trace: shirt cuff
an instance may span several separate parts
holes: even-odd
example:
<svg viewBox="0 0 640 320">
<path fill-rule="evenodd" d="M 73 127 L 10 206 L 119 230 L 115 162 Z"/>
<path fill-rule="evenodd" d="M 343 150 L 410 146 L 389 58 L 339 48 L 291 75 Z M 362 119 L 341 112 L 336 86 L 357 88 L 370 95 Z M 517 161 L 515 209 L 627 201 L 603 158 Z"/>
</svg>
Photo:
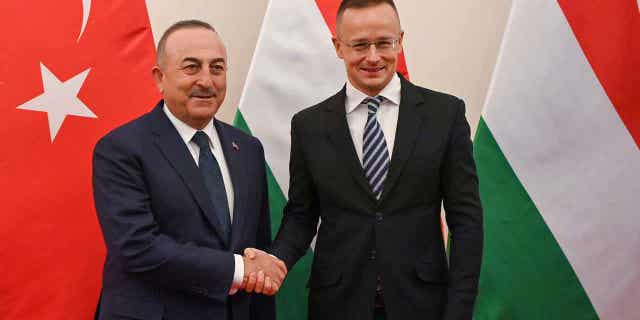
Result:
<svg viewBox="0 0 640 320">
<path fill-rule="evenodd" d="M 242 285 L 243 280 L 244 276 L 244 263 L 242 255 L 234 254 L 234 263 L 235 261 L 234 272 L 233 281 L 229 292 L 229 296 L 234 294 L 239 290 Z"/>
</svg>

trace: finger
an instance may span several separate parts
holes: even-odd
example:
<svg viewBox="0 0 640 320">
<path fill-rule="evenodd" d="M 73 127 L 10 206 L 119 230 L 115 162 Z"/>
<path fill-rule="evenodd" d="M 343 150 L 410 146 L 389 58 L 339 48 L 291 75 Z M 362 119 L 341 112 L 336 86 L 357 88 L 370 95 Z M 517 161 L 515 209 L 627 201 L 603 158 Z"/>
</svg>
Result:
<svg viewBox="0 0 640 320">
<path fill-rule="evenodd" d="M 267 277 L 266 275 L 264 284 L 263 293 L 266 295 L 273 295 L 273 286 L 271 278 L 268 276 Z"/>
<path fill-rule="evenodd" d="M 278 265 L 279 260 L 276 258 L 270 257 L 269 260 L 268 267 L 266 270 L 272 278 L 272 279 L 276 279 L 280 281 L 280 283 L 286 274 L 279 264 Z"/>
<path fill-rule="evenodd" d="M 261 269 L 258 273 L 257 277 L 257 281 L 255 289 L 256 294 L 257 293 L 262 293 L 263 291 L 265 280 L 265 274 Z"/>
<path fill-rule="evenodd" d="M 286 274 L 288 271 L 286 265 L 282 260 L 276 259 L 276 261 L 275 263 L 282 272 L 286 275 Z"/>
<path fill-rule="evenodd" d="M 272 264 L 270 264 L 263 270 L 265 271 L 265 275 L 270 277 L 273 281 L 274 279 L 277 280 L 282 281 L 283 274 L 282 273 L 279 269 Z"/>
<path fill-rule="evenodd" d="M 274 278 L 280 283 L 283 281 L 287 273 L 286 268 L 287 267 L 282 268 L 280 264 L 277 262 L 281 262 L 278 260 L 275 264 L 275 269 L 278 276 Z"/>
<path fill-rule="evenodd" d="M 273 294 L 276 294 L 279 290 L 281 286 L 281 283 L 277 281 L 272 279 L 272 284 Z"/>
<path fill-rule="evenodd" d="M 272 279 L 272 295 L 275 295 L 279 290 L 280 286 L 279 282 L 276 282 L 278 281 Z"/>
<path fill-rule="evenodd" d="M 277 272 L 277 277 L 274 277 L 274 281 L 275 280 L 280 283 L 284 280 L 285 276 L 284 272 L 283 274 L 279 269 Z"/>
<path fill-rule="evenodd" d="M 252 272 L 253 273 L 250 273 L 248 278 L 247 283 L 245 287 L 245 291 L 249 293 L 253 292 L 255 288 L 256 284 L 257 278 L 256 274 Z"/>
</svg>

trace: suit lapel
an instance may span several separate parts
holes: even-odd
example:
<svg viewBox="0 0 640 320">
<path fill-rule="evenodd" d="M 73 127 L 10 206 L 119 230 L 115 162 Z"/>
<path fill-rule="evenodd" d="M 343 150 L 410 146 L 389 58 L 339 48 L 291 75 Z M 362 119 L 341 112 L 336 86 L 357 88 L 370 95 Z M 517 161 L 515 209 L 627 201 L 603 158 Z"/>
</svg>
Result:
<svg viewBox="0 0 640 320">
<path fill-rule="evenodd" d="M 232 182 L 234 194 L 234 205 L 230 248 L 236 248 L 242 238 L 243 225 L 246 218 L 243 214 L 246 200 L 244 192 L 246 188 L 242 187 L 247 181 L 246 173 L 247 163 L 246 151 L 241 149 L 230 130 L 226 130 L 223 124 L 214 119 L 214 126 L 217 131 L 223 151 L 223 152 Z"/>
<path fill-rule="evenodd" d="M 151 114 L 152 124 L 152 130 L 155 136 L 155 143 L 172 166 L 180 176 L 192 194 L 199 206 L 203 211 L 207 220 L 212 226 L 223 243 L 225 242 L 220 224 L 219 223 L 210 200 L 207 190 L 200 172 L 193 158 L 184 142 L 173 125 L 163 112 L 163 102 L 161 101 L 154 109 Z"/>
<path fill-rule="evenodd" d="M 401 103 L 399 111 L 398 121 L 389 172 L 385 181 L 382 195 L 380 201 L 384 200 L 394 187 L 407 160 L 410 156 L 413 150 L 418 133 L 423 119 L 419 109 L 423 101 L 416 88 L 408 81 L 401 76 Z"/>
<path fill-rule="evenodd" d="M 337 152 L 348 166 L 348 170 L 356 181 L 374 202 L 376 199 L 366 178 L 364 171 L 356 153 L 354 145 L 348 126 L 345 107 L 346 91 L 345 86 L 343 89 L 331 98 L 327 103 L 327 122 L 326 126 L 328 135 L 338 152 Z"/>
</svg>

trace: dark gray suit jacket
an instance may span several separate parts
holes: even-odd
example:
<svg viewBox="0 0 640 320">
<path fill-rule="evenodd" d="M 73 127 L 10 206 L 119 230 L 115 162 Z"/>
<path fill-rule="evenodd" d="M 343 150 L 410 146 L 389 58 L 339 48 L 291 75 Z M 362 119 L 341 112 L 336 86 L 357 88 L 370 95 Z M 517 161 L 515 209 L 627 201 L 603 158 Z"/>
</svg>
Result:
<svg viewBox="0 0 640 320">
<path fill-rule="evenodd" d="M 401 76 L 401 102 L 395 142 L 389 171 L 380 201 L 376 200 L 366 179 L 352 142 L 345 115 L 345 89 L 324 101 L 295 115 L 292 121 L 292 137 L 289 199 L 272 252 L 291 268 L 306 251 L 316 231 L 317 221 L 321 218 L 310 279 L 309 319 L 373 319 L 374 299 L 377 274 L 382 277 L 384 297 L 388 319 L 470 319 L 477 291 L 483 240 L 482 214 L 469 127 L 465 117 L 464 103 L 455 97 L 415 86 Z M 443 243 L 440 219 L 441 203 L 443 203 L 453 239 L 449 265 Z"/>
</svg>

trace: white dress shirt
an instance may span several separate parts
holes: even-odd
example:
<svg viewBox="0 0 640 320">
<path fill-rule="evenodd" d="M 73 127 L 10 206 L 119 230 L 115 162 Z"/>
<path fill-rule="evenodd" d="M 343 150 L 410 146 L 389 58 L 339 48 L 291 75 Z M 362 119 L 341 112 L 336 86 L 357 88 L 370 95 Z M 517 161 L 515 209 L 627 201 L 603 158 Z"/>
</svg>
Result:
<svg viewBox="0 0 640 320">
<path fill-rule="evenodd" d="M 213 119 L 201 130 L 209 137 L 210 148 L 219 165 L 223 180 L 227 197 L 231 223 L 233 220 L 234 198 L 234 192 L 233 185 L 217 131 L 214 126 Z M 200 149 L 192 139 L 195 134 L 198 130 L 193 128 L 173 115 L 165 104 L 162 109 L 178 132 L 191 154 L 196 164 L 198 164 Z M 234 261 L 235 261 L 233 282 L 231 288 L 230 294 L 235 294 L 242 283 L 244 275 L 244 265 L 242 256 L 234 253 Z"/>
<path fill-rule="evenodd" d="M 395 74 L 390 81 L 381 91 L 378 95 L 385 98 L 376 114 L 377 119 L 380 124 L 387 146 L 390 160 L 391 158 L 394 145 L 398 119 L 401 96 L 401 84 L 399 75 Z M 363 155 L 363 142 L 364 128 L 367 120 L 368 112 L 368 106 L 360 104 L 368 96 L 354 87 L 348 80 L 346 86 L 346 97 L 345 101 L 346 117 L 349 129 L 357 155 L 361 163 Z"/>
</svg>

